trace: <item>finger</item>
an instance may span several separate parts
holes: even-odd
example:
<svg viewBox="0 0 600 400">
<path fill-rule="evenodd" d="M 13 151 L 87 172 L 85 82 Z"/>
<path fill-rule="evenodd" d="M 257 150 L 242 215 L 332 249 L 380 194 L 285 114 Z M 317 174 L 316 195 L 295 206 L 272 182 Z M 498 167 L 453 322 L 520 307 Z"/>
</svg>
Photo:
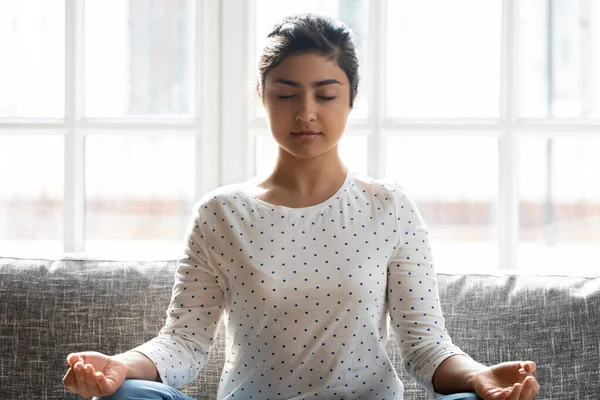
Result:
<svg viewBox="0 0 600 400">
<path fill-rule="evenodd" d="M 108 395 L 113 393 L 110 393 L 110 386 L 108 381 L 103 373 L 97 371 L 96 376 L 96 381 L 101 395 Z"/>
<path fill-rule="evenodd" d="M 85 364 L 86 382 L 89 390 L 94 391 L 94 390 L 98 390 L 97 383 L 95 378 L 95 374 L 96 372 L 92 365 L 91 364 L 87 364 L 86 366 Z"/>
<path fill-rule="evenodd" d="M 86 375 L 83 363 L 79 360 L 74 367 L 75 372 L 76 388 L 77 392 L 81 394 L 82 396 L 86 397 L 87 391 Z"/>
<path fill-rule="evenodd" d="M 519 400 L 521 391 L 522 391 L 522 384 L 518 383 L 517 383 L 513 385 L 512 391 L 510 395 L 507 400 Z"/>
<path fill-rule="evenodd" d="M 82 397 L 85 398 L 92 397 L 92 396 L 87 389 L 87 387 L 81 387 L 83 388 L 79 388 L 77 393 Z"/>
<path fill-rule="evenodd" d="M 491 396 L 490 400 L 505 400 L 507 397 L 509 393 L 507 389 L 501 389 L 497 388 L 499 389 L 494 389 L 490 392 L 488 392 Z"/>
<path fill-rule="evenodd" d="M 63 385 L 67 386 L 71 386 L 75 387 L 76 386 L 75 379 L 75 371 L 73 371 L 73 368 L 69 368 L 69 369 L 65 375 L 62 380 L 63 381 Z"/>
<path fill-rule="evenodd" d="M 69 368 L 69 369 L 65 375 L 62 379 L 63 384 L 67 389 L 71 390 L 71 389 L 75 390 L 76 388 L 75 375 L 73 368 Z"/>
<path fill-rule="evenodd" d="M 541 388 L 540 387 L 539 383 L 537 382 L 538 381 L 534 382 L 534 389 L 532 394 L 532 398 L 533 398 L 539 394 Z"/>
<path fill-rule="evenodd" d="M 534 381 L 532 378 L 528 377 L 523 381 L 523 388 L 519 399 L 522 400 L 531 400 L 534 389 Z"/>
<path fill-rule="evenodd" d="M 511 393 L 512 388 L 507 388 L 499 390 L 499 392 L 493 395 L 492 398 L 494 400 L 507 400 L 509 397 Z"/>
<path fill-rule="evenodd" d="M 90 396 L 99 396 L 103 395 L 99 387 L 98 383 L 97 374 L 100 372 L 96 372 L 92 365 L 90 364 L 85 366 L 86 371 L 87 389 Z"/>
</svg>

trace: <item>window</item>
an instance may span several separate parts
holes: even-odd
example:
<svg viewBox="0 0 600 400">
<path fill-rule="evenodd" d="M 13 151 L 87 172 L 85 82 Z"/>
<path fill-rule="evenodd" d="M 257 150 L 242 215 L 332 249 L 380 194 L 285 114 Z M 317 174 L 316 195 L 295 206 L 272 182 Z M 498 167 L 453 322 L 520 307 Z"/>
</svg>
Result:
<svg viewBox="0 0 600 400">
<path fill-rule="evenodd" d="M 518 71 L 516 90 L 519 94 L 515 106 L 521 119 L 517 121 L 515 128 L 518 140 L 519 219 L 518 268 L 540 273 L 569 271 L 595 273 L 599 272 L 600 250 L 599 242 L 600 222 L 600 166 L 597 155 L 600 149 L 600 87 L 598 83 L 600 67 L 600 4 L 591 0 L 575 2 L 565 0 L 531 0 L 519 2 L 519 17 L 518 26 L 521 38 L 515 66 Z"/>
<path fill-rule="evenodd" d="M 518 67 L 519 71 L 519 87 L 521 94 L 519 98 L 519 115 L 525 118 L 571 119 L 600 119 L 600 80 L 598 75 L 600 70 L 600 8 L 596 1 L 588 0 L 575 2 L 566 0 L 529 0 L 519 2 L 519 28 L 521 32 Z"/>
<path fill-rule="evenodd" d="M 0 118 L 64 118 L 65 86 L 65 3 L 60 1 L 50 2 L 38 0 L 28 0 L 24 1 L 4 1 L 0 2 L 0 68 Z"/>
<path fill-rule="evenodd" d="M 0 41 L 0 157 L 3 171 L 0 175 L 0 250 L 2 254 L 46 255 L 64 252 L 106 257 L 156 258 L 177 257 L 194 202 L 219 176 L 209 169 L 215 162 L 205 154 L 214 153 L 214 144 L 204 138 L 204 131 L 213 123 L 211 117 L 202 118 L 203 96 L 215 95 L 204 81 L 203 72 L 212 68 L 215 61 L 202 52 L 213 50 L 201 40 L 204 33 L 213 34 L 202 22 L 214 6 L 191 0 L 160 2 L 111 0 L 65 1 L 28 0 L 0 2 L 0 36 L 9 40 Z"/>
<path fill-rule="evenodd" d="M 500 118 L 500 103 L 499 99 L 501 55 L 501 0 L 480 1 L 476 0 L 428 1 L 401 0 L 388 2 L 385 57 L 387 61 L 386 88 L 386 117 L 392 119 L 495 118 Z"/>
<path fill-rule="evenodd" d="M 178 0 L 163 2 L 136 0 L 86 0 L 85 5 L 84 38 L 85 62 L 84 113 L 86 117 L 99 118 L 176 116 L 190 117 L 193 112 L 193 55 L 194 9 L 192 0 Z"/>
<path fill-rule="evenodd" d="M 12 133 L 0 136 L 0 194 L 0 241 L 3 252 L 10 250 L 24 252 L 34 246 L 43 248 L 47 251 L 58 252 L 62 250 L 64 207 L 63 199 L 64 183 L 64 149 L 62 136 L 49 134 L 41 135 L 28 135 Z"/>
<path fill-rule="evenodd" d="M 177 257 L 194 202 L 210 189 L 266 173 L 275 161 L 277 146 L 269 133 L 263 109 L 254 91 L 256 63 L 268 31 L 277 20 L 289 13 L 315 11 L 343 20 L 354 30 L 361 62 L 359 95 L 339 148 L 348 167 L 373 177 L 394 177 L 415 200 L 427 224 L 439 272 L 496 272 L 508 270 L 548 274 L 597 273 L 600 255 L 600 166 L 597 162 L 600 145 L 600 6 L 594 0 L 522 0 L 518 1 L 434 0 L 365 1 L 361 0 L 278 1 L 274 0 L 179 0 L 164 2 L 133 0 L 44 1 L 0 2 L 0 47 L 0 253 L 75 252 L 114 257 Z"/>
</svg>

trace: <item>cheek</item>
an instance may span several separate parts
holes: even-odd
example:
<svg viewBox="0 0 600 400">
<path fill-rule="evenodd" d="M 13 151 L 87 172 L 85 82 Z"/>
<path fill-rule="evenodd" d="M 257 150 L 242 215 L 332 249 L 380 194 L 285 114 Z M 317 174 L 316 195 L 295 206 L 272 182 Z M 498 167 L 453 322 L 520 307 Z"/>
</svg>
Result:
<svg viewBox="0 0 600 400">
<path fill-rule="evenodd" d="M 276 120 L 281 120 L 289 117 L 294 112 L 291 106 L 287 103 L 280 101 L 267 101 L 264 105 L 265 110 L 269 119 Z"/>
<path fill-rule="evenodd" d="M 349 113 L 349 108 L 339 104 L 334 107 L 329 108 L 323 112 L 322 119 L 332 126 L 341 127 L 345 126 Z"/>
<path fill-rule="evenodd" d="M 288 105 L 287 107 L 285 103 L 280 101 L 281 102 L 273 102 L 268 104 L 267 111 L 271 112 L 272 115 L 276 114 L 289 113 L 291 112 L 291 107 Z"/>
<path fill-rule="evenodd" d="M 265 107 L 267 122 L 271 130 L 276 134 L 282 131 L 286 132 L 290 130 L 290 126 L 294 123 L 295 119 L 289 109 L 278 104 L 265 104 Z"/>
</svg>

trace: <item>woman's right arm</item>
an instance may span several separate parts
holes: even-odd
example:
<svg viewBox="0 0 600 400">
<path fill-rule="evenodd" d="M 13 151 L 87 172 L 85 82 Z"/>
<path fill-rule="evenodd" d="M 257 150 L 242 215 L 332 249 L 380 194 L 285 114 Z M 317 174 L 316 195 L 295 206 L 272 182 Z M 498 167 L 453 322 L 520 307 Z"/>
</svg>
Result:
<svg viewBox="0 0 600 400">
<path fill-rule="evenodd" d="M 137 379 L 160 382 L 173 387 L 178 387 L 194 380 L 207 361 L 224 313 L 224 291 L 219 281 L 217 273 L 208 262 L 209 256 L 206 241 L 202 228 L 203 223 L 197 207 L 196 215 L 188 226 L 185 250 L 175 274 L 175 283 L 165 325 L 156 337 L 137 347 L 115 356 L 109 356 L 95 352 L 72 353 L 67 358 L 70 368 L 63 379 L 66 388 L 85 397 L 95 396 L 98 391 L 104 395 L 114 393 L 123 383 L 125 379 Z"/>
<path fill-rule="evenodd" d="M 172 387 L 177 388 L 195 380 L 208 361 L 210 352 L 214 345 L 224 312 L 226 279 L 219 279 L 220 270 L 213 265 L 209 249 L 213 249 L 205 233 L 204 225 L 207 225 L 206 230 L 213 228 L 212 218 L 204 222 L 204 215 L 208 216 L 214 214 L 208 210 L 204 214 L 205 207 L 201 201 L 196 207 L 196 212 L 188 225 L 184 247 L 174 277 L 174 282 L 170 303 L 166 313 L 166 322 L 156 337 L 129 351 L 138 351 L 148 357 L 156 367 L 163 383 Z"/>
</svg>

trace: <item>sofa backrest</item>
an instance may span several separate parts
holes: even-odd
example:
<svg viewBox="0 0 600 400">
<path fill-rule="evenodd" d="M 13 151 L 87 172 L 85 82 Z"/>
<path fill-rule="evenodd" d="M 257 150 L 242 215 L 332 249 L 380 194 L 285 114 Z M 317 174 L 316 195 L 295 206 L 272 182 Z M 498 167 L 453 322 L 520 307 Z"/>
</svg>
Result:
<svg viewBox="0 0 600 400">
<path fill-rule="evenodd" d="M 71 352 L 94 350 L 107 354 L 121 353 L 153 338 L 163 325 L 169 303 L 177 260 L 157 261 L 46 260 L 0 258 L 0 399 L 79 399 L 64 389 L 61 380 L 67 370 L 66 357 Z M 487 365 L 516 360 L 534 360 L 538 367 L 536 376 L 542 387 L 539 399 L 600 399 L 600 277 L 535 276 L 515 275 L 438 274 L 440 297 L 448 331 L 454 342 L 477 361 Z M 215 399 L 225 355 L 225 338 L 222 326 L 209 361 L 196 381 L 181 388 L 187 394 L 198 399 Z M 392 331 L 387 346 L 398 373 L 405 386 L 405 400 L 430 398 L 402 368 L 402 362 Z"/>
</svg>

